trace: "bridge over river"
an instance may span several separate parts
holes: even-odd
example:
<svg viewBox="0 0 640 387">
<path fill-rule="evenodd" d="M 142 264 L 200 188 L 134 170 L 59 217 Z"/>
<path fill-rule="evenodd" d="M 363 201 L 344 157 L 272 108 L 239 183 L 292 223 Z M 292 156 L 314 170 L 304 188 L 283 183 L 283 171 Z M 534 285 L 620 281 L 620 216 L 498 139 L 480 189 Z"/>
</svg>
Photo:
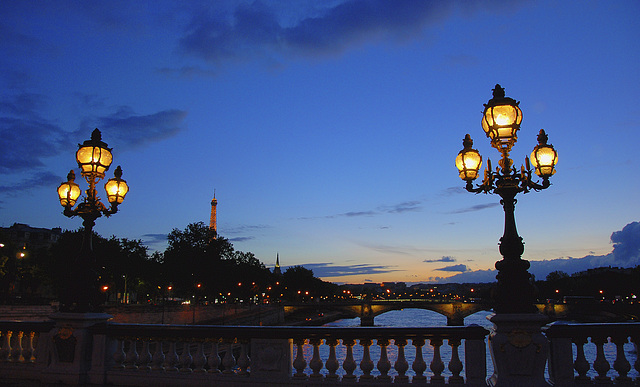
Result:
<svg viewBox="0 0 640 387">
<path fill-rule="evenodd" d="M 443 300 L 413 299 L 397 299 L 393 300 L 359 300 L 338 302 L 294 303 L 287 303 L 283 304 L 285 316 L 301 312 L 338 311 L 346 318 L 360 318 L 362 326 L 374 326 L 374 318 L 389 311 L 410 308 L 414 308 L 434 311 L 446 317 L 448 326 L 464 326 L 464 318 L 480 311 L 493 309 L 491 305 L 485 302 L 455 302 Z M 635 320 L 640 316 L 640 308 L 636 306 L 631 308 L 627 305 L 614 305 L 606 303 L 595 303 L 587 305 L 583 304 L 543 303 L 537 305 L 539 311 L 553 319 L 566 318 L 597 322 Z"/>
</svg>

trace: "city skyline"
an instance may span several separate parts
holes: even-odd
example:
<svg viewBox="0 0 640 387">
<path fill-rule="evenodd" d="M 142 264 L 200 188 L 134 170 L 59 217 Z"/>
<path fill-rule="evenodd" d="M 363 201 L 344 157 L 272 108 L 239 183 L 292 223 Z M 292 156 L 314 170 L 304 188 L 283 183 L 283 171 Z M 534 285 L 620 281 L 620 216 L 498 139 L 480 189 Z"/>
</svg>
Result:
<svg viewBox="0 0 640 387">
<path fill-rule="evenodd" d="M 213 4 L 161 2 L 21 2 L 0 5 L 2 38 L 0 128 L 3 139 L 0 160 L 0 227 L 10 227 L 15 221 L 35 227 L 78 229 L 82 220 L 64 218 L 55 190 L 75 164 L 76 145 L 88 139 L 96 126 L 115 157 L 105 181 L 119 164 L 131 190 L 115 216 L 97 219 L 95 229 L 101 235 L 143 240 L 152 249 L 164 250 L 168 232 L 194 222 L 208 223 L 215 188 L 219 235 L 228 238 L 237 250 L 252 252 L 269 267 L 279 254 L 281 266 L 303 265 L 325 280 L 336 282 L 428 282 L 455 275 L 454 280 L 488 273 L 500 257 L 497 247 L 503 228 L 504 216 L 497 196 L 467 194 L 453 162 L 468 132 L 482 156 L 497 165 L 498 152 L 491 148 L 480 124 L 481 112 L 496 82 L 505 87 L 506 95 L 520 101 L 524 120 L 511 156 L 518 168 L 535 146 L 537 132 L 544 128 L 560 157 L 549 190 L 517 196 L 516 221 L 526 246 L 523 258 L 538 266 L 565 268 L 595 265 L 631 266 L 640 263 L 636 158 L 640 135 L 640 75 L 637 70 L 640 53 L 640 27 L 635 19 L 640 7 L 636 1 L 605 2 L 547 1 L 491 2 L 335 1 L 327 2 L 220 1 Z"/>
</svg>

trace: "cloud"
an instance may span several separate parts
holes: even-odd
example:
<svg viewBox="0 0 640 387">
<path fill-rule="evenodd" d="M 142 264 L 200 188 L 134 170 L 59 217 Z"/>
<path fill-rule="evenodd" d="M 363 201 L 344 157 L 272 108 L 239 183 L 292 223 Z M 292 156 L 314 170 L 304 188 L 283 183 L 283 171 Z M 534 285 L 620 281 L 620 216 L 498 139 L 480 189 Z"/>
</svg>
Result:
<svg viewBox="0 0 640 387">
<path fill-rule="evenodd" d="M 314 276 L 322 278 L 331 277 L 340 277 L 356 275 L 385 274 L 400 270 L 392 268 L 395 266 L 363 264 L 349 265 L 336 265 L 329 263 L 318 263 L 314 264 L 307 264 L 301 265 L 314 272 Z"/>
<path fill-rule="evenodd" d="M 422 261 L 426 263 L 443 262 L 456 262 L 456 259 L 452 257 L 448 256 L 443 256 L 442 258 L 438 259 L 426 259 Z"/>
<path fill-rule="evenodd" d="M 421 210 L 421 207 L 418 205 L 422 203 L 419 201 L 407 201 L 409 202 L 404 202 L 391 206 L 384 206 L 379 208 L 381 212 L 392 213 L 397 213 L 412 212 Z"/>
<path fill-rule="evenodd" d="M 231 242 L 242 242 L 252 240 L 256 238 L 252 236 L 247 236 L 245 237 L 241 237 L 229 238 L 228 240 Z"/>
<path fill-rule="evenodd" d="M 457 264 L 459 265 L 454 265 L 436 269 L 435 270 L 439 271 L 458 272 L 466 272 L 470 270 L 466 265 L 462 264 Z"/>
<path fill-rule="evenodd" d="M 245 235 L 248 233 L 254 233 L 258 231 L 270 228 L 270 226 L 264 225 L 239 225 L 241 226 L 226 227 L 218 229 L 219 235 L 236 235 L 227 239 L 231 242 L 243 242 L 256 239 L 256 236 L 252 235 Z"/>
<path fill-rule="evenodd" d="M 571 275 L 575 273 L 603 266 L 634 267 L 640 264 L 640 222 L 631 222 L 625 226 L 622 230 L 613 232 L 611 236 L 611 240 L 614 245 L 612 253 L 598 256 L 591 254 L 581 258 L 560 258 L 548 260 L 537 261 L 531 260 L 529 272 L 534 276 L 536 280 L 544 280 L 548 274 L 554 271 L 563 271 Z M 494 282 L 497 271 L 493 270 L 475 270 L 461 273 L 441 280 L 440 282 Z"/>
<path fill-rule="evenodd" d="M 228 14 L 224 14 L 218 10 L 198 8 L 179 43 L 179 49 L 186 54 L 214 63 L 232 59 L 246 59 L 249 53 L 268 55 L 279 54 L 290 54 L 308 56 L 340 53 L 349 47 L 373 40 L 389 39 L 402 40 L 420 31 L 428 24 L 441 20 L 448 14 L 452 6 L 449 2 L 434 2 L 403 0 L 390 1 L 382 0 L 352 0 L 339 2 L 326 2 L 322 5 L 313 4 L 301 7 L 298 13 L 293 16 L 290 8 L 285 13 L 277 9 L 270 3 L 257 1 L 249 4 L 240 4 Z"/>
<path fill-rule="evenodd" d="M 433 280 L 434 282 L 445 283 L 490 283 L 496 281 L 497 270 L 488 269 L 490 270 L 481 270 L 469 271 L 457 274 L 450 277 L 434 277 Z"/>
<path fill-rule="evenodd" d="M 0 113 L 6 114 L 12 116 L 28 116 L 34 114 L 45 106 L 45 98 L 41 94 L 29 93 L 24 92 L 16 95 L 7 96 L 0 100 Z"/>
<path fill-rule="evenodd" d="M 240 226 L 224 227 L 225 234 L 232 234 L 243 233 L 249 231 L 261 230 L 266 229 L 271 227 L 272 226 L 264 225 L 238 225 Z"/>
<path fill-rule="evenodd" d="M 367 216 L 372 216 L 377 214 L 377 212 L 375 211 L 359 211 L 357 212 L 349 212 L 341 214 L 338 215 L 341 216 L 352 217 Z"/>
<path fill-rule="evenodd" d="M 626 225 L 622 230 L 613 232 L 610 238 L 614 246 L 612 252 L 614 261 L 618 263 L 627 263 L 640 264 L 640 222 L 633 222 Z"/>
<path fill-rule="evenodd" d="M 31 93 L 19 93 L 5 96 L 0 100 L 0 144 L 0 174 L 14 173 L 41 167 L 45 165 L 43 160 L 48 157 L 54 156 L 72 147 L 72 143 L 69 139 L 69 133 L 63 130 L 58 126 L 40 116 L 39 111 L 44 108 L 46 101 L 43 96 Z M 24 152 L 24 149 L 29 149 L 29 152 Z"/>
<path fill-rule="evenodd" d="M 159 234 L 151 233 L 142 235 L 142 239 L 144 244 L 149 247 L 150 251 L 156 251 L 160 252 L 164 251 L 167 247 L 168 243 L 168 234 Z"/>
<path fill-rule="evenodd" d="M 410 250 L 410 249 L 402 247 L 383 245 L 361 244 L 365 247 L 380 253 L 389 254 L 387 253 L 406 255 L 410 254 L 412 253 L 406 250 Z"/>
<path fill-rule="evenodd" d="M 407 201 L 390 205 L 382 205 L 370 210 L 356 211 L 350 211 L 348 212 L 320 217 L 326 219 L 333 219 L 339 217 L 359 217 L 364 216 L 368 217 L 386 214 L 399 214 L 407 212 L 414 212 L 422 210 L 421 201 Z M 317 219 L 319 217 L 298 217 L 299 220 Z M 388 227 L 380 227 L 383 228 L 390 228 Z"/>
<path fill-rule="evenodd" d="M 135 115 L 130 107 L 121 107 L 116 113 L 106 116 L 99 117 L 92 119 L 85 119 L 81 127 L 83 132 L 89 127 L 96 126 L 102 131 L 104 137 L 114 138 L 118 141 L 120 146 L 135 148 L 147 145 L 154 142 L 160 141 L 175 135 L 182 130 L 183 122 L 187 114 L 186 111 L 171 109 L 161 111 L 147 115 Z"/>
<path fill-rule="evenodd" d="M 46 166 L 44 160 L 74 148 L 80 138 L 87 138 L 91 128 L 97 127 L 101 129 L 104 138 L 115 138 L 124 147 L 138 147 L 170 137 L 180 131 L 187 112 L 175 109 L 165 110 L 147 115 L 135 115 L 130 107 L 122 107 L 114 114 L 91 119 L 84 119 L 79 129 L 73 132 L 65 131 L 53 122 L 42 117 L 40 112 L 47 108 L 47 99 L 40 94 L 22 92 L 4 96 L 0 100 L 0 136 L 3 140 L 0 144 L 0 174 L 21 173 Z M 78 96 L 83 104 L 101 103 L 98 96 Z M 29 148 L 29 153 L 23 150 Z"/>
<path fill-rule="evenodd" d="M 498 203 L 488 203 L 486 204 L 481 204 L 449 212 L 447 213 L 450 214 L 458 214 L 476 211 L 494 207 L 501 205 Z"/>
<path fill-rule="evenodd" d="M 142 235 L 142 237 L 145 243 L 151 244 L 162 243 L 167 242 L 168 238 L 168 234 L 155 234 L 151 233 L 153 234 L 146 234 Z"/>
<path fill-rule="evenodd" d="M 443 196 L 449 196 L 456 195 L 464 193 L 468 193 L 465 188 L 461 186 L 456 186 L 458 187 L 450 187 L 442 191 L 440 195 Z"/>
<path fill-rule="evenodd" d="M 14 185 L 8 186 L 0 186 L 0 193 L 7 193 L 13 196 L 19 193 L 40 187 L 47 187 L 56 186 L 67 179 L 48 172 L 39 172 L 30 177 L 27 178 Z"/>
</svg>

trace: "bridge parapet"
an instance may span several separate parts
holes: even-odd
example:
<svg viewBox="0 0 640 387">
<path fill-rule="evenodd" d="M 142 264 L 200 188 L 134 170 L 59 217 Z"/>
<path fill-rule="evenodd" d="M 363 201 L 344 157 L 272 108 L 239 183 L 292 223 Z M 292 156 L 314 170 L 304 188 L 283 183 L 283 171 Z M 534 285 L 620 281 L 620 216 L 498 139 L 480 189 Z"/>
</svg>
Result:
<svg viewBox="0 0 640 387">
<path fill-rule="evenodd" d="M 285 313 L 292 313 L 295 311 L 305 309 L 318 309 L 339 311 L 348 316 L 353 318 L 360 317 L 362 326 L 373 326 L 375 317 L 387 312 L 394 310 L 400 310 L 410 308 L 414 308 L 434 311 L 446 317 L 448 326 L 463 326 L 465 317 L 483 310 L 491 310 L 489 305 L 482 303 L 454 302 L 438 302 L 418 300 L 404 300 L 400 301 L 369 301 L 346 303 L 326 303 L 304 304 L 293 304 L 285 305 Z"/>
<path fill-rule="evenodd" d="M 71 319 L 80 322 L 73 328 L 60 318 L 57 322 L 0 322 L 0 378 L 4 383 L 17 385 L 54 384 L 154 386 L 159 385 L 230 386 L 280 386 L 353 383 L 369 386 L 373 381 L 380 386 L 409 382 L 430 385 L 444 385 L 485 386 L 487 376 L 485 339 L 488 332 L 479 326 L 422 328 L 376 328 L 185 326 L 117 324 L 76 315 Z M 640 344 L 640 323 L 569 324 L 556 322 L 542 329 L 549 342 L 549 381 L 556 386 L 572 386 L 580 384 L 640 385 L 640 362 L 624 346 Z M 535 342 L 531 342 L 528 330 L 509 331 L 509 343 L 517 347 L 520 355 L 511 366 L 528 364 L 528 354 L 539 353 Z M 596 345 L 596 359 L 585 355 L 585 345 Z M 604 355 L 610 345 L 614 346 L 615 359 Z M 405 356 L 405 346 L 413 346 L 415 355 Z M 338 345 L 346 349 L 346 356 L 336 356 Z M 449 356 L 441 356 L 441 351 L 448 346 Z M 387 352 L 393 346 L 394 359 L 390 359 Z M 528 373 L 517 374 L 526 382 Z M 409 369 L 414 370 L 415 376 L 406 375 Z M 367 355 L 355 356 L 356 351 Z"/>
<path fill-rule="evenodd" d="M 425 383 L 429 376 L 434 383 L 439 381 L 468 386 L 484 386 L 487 372 L 485 339 L 489 331 L 479 326 L 460 327 L 406 328 L 279 327 L 189 326 L 109 323 L 103 322 L 81 331 L 58 325 L 49 332 L 41 332 L 43 326 L 31 326 L 20 322 L 0 323 L 0 334 L 5 338 L 0 354 L 0 377 L 3 381 L 56 384 L 154 386 L 158 385 L 237 386 L 275 386 L 308 385 L 310 380 L 332 384 L 351 381 L 365 386 L 375 378 L 380 385 L 408 382 Z M 408 345 L 415 347 L 415 356 L 405 356 L 404 348 Z M 388 348 L 395 346 L 397 355 L 394 363 L 388 356 Z M 346 347 L 346 357 L 336 357 L 337 346 Z M 450 357 L 445 358 L 439 353 L 447 347 Z M 414 371 L 414 377 L 406 375 L 410 365 Z M 85 341 L 78 334 L 87 334 L 92 337 Z M 445 369 L 451 370 L 448 377 L 442 373 Z M 362 347 L 360 351 L 354 351 L 355 346 Z M 75 356 L 81 348 L 82 356 Z M 354 372 L 359 367 L 361 376 Z M 362 351 L 368 355 L 356 356 Z M 28 343 L 35 343 L 36 350 Z M 424 373 L 430 367 L 430 375 Z"/>
</svg>

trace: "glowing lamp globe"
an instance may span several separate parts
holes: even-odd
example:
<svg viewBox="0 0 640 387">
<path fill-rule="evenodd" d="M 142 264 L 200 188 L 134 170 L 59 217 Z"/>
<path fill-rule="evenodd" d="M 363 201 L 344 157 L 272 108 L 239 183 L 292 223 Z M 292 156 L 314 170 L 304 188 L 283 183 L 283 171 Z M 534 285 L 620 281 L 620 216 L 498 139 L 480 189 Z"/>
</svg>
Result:
<svg viewBox="0 0 640 387">
<path fill-rule="evenodd" d="M 485 108 L 482 120 L 482 127 L 486 134 L 491 140 L 492 146 L 499 150 L 508 152 L 517 140 L 517 132 L 522 121 L 522 112 L 518 105 L 520 104 L 513 99 L 505 96 L 505 91 L 498 83 L 493 90 L 493 98 L 484 104 Z"/>
<path fill-rule="evenodd" d="M 463 141 L 464 148 L 458 154 L 456 158 L 456 166 L 459 171 L 459 175 L 462 180 L 471 181 L 478 177 L 478 172 L 482 165 L 482 158 L 478 151 L 472 148 L 473 144 L 473 140 L 471 139 L 469 134 L 467 134 Z"/>
<path fill-rule="evenodd" d="M 541 129 L 538 138 L 539 144 L 535 146 L 531 154 L 531 163 L 535 169 L 536 174 L 541 177 L 549 177 L 555 173 L 555 166 L 557 163 L 558 157 L 557 153 L 552 145 L 547 144 L 548 138 L 544 130 Z"/>
<path fill-rule="evenodd" d="M 79 148 L 76 154 L 76 159 L 80 168 L 83 176 L 96 176 L 99 178 L 103 178 L 106 170 L 108 170 L 113 160 L 110 148 L 107 147 L 107 144 L 101 141 L 101 135 L 100 130 L 96 129 L 92 132 L 91 139 L 84 142 Z"/>
<path fill-rule="evenodd" d="M 125 180 L 121 179 L 122 173 L 121 167 L 119 165 L 114 172 L 114 178 L 109 179 L 105 185 L 105 189 L 107 193 L 107 198 L 109 203 L 116 204 L 121 204 L 123 201 L 125 196 L 128 192 L 129 188 Z"/>
<path fill-rule="evenodd" d="M 69 181 L 61 183 L 57 190 L 59 196 L 60 204 L 64 207 L 70 207 L 74 206 L 81 193 L 79 186 L 74 182 L 75 178 L 75 174 L 72 169 L 67 176 L 68 180 Z"/>
</svg>

